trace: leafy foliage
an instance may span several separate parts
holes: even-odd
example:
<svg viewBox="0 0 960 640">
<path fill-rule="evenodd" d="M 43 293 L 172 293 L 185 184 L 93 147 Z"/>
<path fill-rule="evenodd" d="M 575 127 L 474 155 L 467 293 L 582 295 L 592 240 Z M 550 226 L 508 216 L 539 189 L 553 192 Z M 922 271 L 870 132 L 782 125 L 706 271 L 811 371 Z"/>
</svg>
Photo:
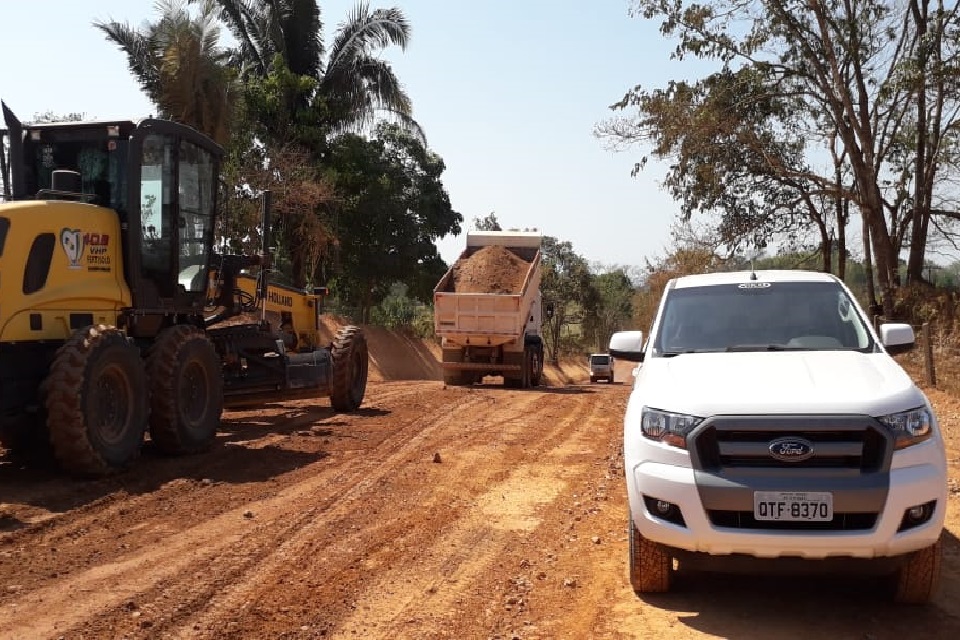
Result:
<svg viewBox="0 0 960 640">
<path fill-rule="evenodd" d="M 502 228 L 496 216 L 495 212 L 491 212 L 486 216 L 482 218 L 478 217 L 474 217 L 474 228 L 479 231 L 502 231 Z"/>
<path fill-rule="evenodd" d="M 199 15 L 191 15 L 184 2 L 177 0 L 158 0 L 157 5 L 160 16 L 156 21 L 147 23 L 141 32 L 128 24 L 114 21 L 96 21 L 93 25 L 126 54 L 129 68 L 147 95 L 158 107 L 162 116 L 188 124 L 223 145 L 229 140 L 231 115 L 236 96 L 235 74 L 227 65 L 228 52 L 219 46 L 219 28 L 216 23 L 213 0 L 203 0 Z"/>
<path fill-rule="evenodd" d="M 348 303 L 360 306 L 366 318 L 370 308 L 385 296 L 393 282 L 402 281 L 409 285 L 412 298 L 429 300 L 434 286 L 447 268 L 437 251 L 434 240 L 449 233 L 459 234 L 462 215 L 453 210 L 441 179 L 445 166 L 441 158 L 424 147 L 417 138 L 393 124 L 382 124 L 378 130 L 378 137 L 371 141 L 350 133 L 337 138 L 331 146 L 327 173 L 338 192 L 345 195 L 338 200 L 335 216 L 335 225 L 340 241 L 335 263 L 326 266 L 335 277 L 338 289 Z"/>
<path fill-rule="evenodd" d="M 612 107 L 617 111 L 636 110 L 636 116 L 612 118 L 597 130 L 620 147 L 652 141 L 655 156 L 674 158 L 668 182 L 688 218 L 694 211 L 720 214 L 723 238 L 762 247 L 774 233 L 794 232 L 798 223 L 818 229 L 824 265 L 832 253 L 833 225 L 838 242 L 844 239 L 848 213 L 843 201 L 853 204 L 864 217 L 887 310 L 891 313 L 899 253 L 912 224 L 909 277 L 916 279 L 922 266 L 935 176 L 958 118 L 955 61 L 958 45 L 958 8 L 928 11 L 928 0 L 910 0 L 906 9 L 882 0 L 836 3 L 765 0 L 747 3 L 635 0 L 633 14 L 660 21 L 662 35 L 676 39 L 675 59 L 691 56 L 716 62 L 720 70 L 695 83 L 675 82 L 660 90 L 633 89 Z M 833 162 L 818 167 L 814 157 L 827 153 Z"/>
<path fill-rule="evenodd" d="M 554 315 L 543 323 L 549 356 L 554 363 L 558 362 L 561 351 L 561 338 L 565 329 L 570 325 L 579 323 L 582 319 L 580 312 L 585 303 L 590 304 L 591 298 L 590 280 L 591 276 L 587 262 L 580 256 L 574 252 L 572 244 L 568 241 L 559 241 L 556 237 L 544 236 L 541 250 L 542 260 L 542 277 L 541 288 L 544 305 L 552 305 Z"/>
</svg>

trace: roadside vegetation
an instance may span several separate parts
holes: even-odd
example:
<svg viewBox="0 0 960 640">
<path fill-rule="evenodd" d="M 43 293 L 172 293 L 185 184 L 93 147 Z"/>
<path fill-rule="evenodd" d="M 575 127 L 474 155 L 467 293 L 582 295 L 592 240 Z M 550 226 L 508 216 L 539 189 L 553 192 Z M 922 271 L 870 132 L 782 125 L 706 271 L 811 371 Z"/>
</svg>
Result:
<svg viewBox="0 0 960 640">
<path fill-rule="evenodd" d="M 632 171 L 641 173 L 650 158 L 667 163 L 665 186 L 680 206 L 675 235 L 663 255 L 634 266 L 588 263 L 569 240 L 545 234 L 543 295 L 553 312 L 544 325 L 549 359 L 601 350 L 612 330 L 648 326 L 661 287 L 670 276 L 706 269 L 790 267 L 829 271 L 846 280 L 872 314 L 914 323 L 931 322 L 942 343 L 958 333 L 960 265 L 933 261 L 941 251 L 958 249 L 960 140 L 960 22 L 959 8 L 920 0 L 798 4 L 776 0 L 749 3 L 625 0 L 633 18 L 659 22 L 662 35 L 676 43 L 677 79 L 659 87 L 635 86 L 613 104 L 611 117 L 597 124 L 595 135 L 612 149 L 640 152 Z M 429 124 L 417 122 L 414 102 L 381 52 L 408 47 L 414 30 L 402 9 L 357 2 L 327 39 L 321 1 L 310 0 L 160 0 L 154 18 L 138 27 L 110 17 L 93 24 L 119 51 L 159 115 L 188 123 L 219 141 L 227 151 L 223 198 L 227 206 L 218 234 L 224 251 L 258 251 L 259 192 L 274 191 L 274 249 L 279 281 L 296 286 L 330 286 L 328 310 L 360 322 L 406 328 L 425 338 L 432 335 L 432 289 L 448 266 L 438 253 L 436 240 L 465 230 L 465 215 L 453 208 L 443 181 L 445 162 L 429 148 Z M 471 218 L 476 229 L 501 228 L 495 213 Z M 682 73 L 680 60 L 694 63 L 699 73 Z M 36 119 L 58 119 L 49 112 Z"/>
</svg>

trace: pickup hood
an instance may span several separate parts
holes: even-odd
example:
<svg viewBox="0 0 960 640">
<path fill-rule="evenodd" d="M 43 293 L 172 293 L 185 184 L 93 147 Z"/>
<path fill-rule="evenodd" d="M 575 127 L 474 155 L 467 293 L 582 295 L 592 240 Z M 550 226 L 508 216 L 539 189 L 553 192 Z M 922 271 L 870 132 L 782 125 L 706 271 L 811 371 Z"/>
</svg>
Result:
<svg viewBox="0 0 960 640">
<path fill-rule="evenodd" d="M 644 405 L 659 409 L 704 417 L 720 414 L 848 413 L 878 416 L 923 406 L 926 399 L 910 378 L 888 354 L 841 351 L 805 352 L 750 352 L 683 354 L 667 358 L 659 357 L 649 358 L 640 366 L 633 392 Z"/>
</svg>

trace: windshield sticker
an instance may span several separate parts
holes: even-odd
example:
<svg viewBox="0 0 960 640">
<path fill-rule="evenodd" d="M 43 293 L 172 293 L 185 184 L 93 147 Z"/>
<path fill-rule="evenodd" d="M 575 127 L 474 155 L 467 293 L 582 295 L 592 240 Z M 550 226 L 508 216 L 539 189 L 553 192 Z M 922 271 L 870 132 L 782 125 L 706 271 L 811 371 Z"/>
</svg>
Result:
<svg viewBox="0 0 960 640">
<path fill-rule="evenodd" d="M 738 285 L 738 288 L 743 289 L 757 289 L 768 288 L 772 286 L 770 282 L 749 282 L 747 283 L 742 283 Z"/>
</svg>

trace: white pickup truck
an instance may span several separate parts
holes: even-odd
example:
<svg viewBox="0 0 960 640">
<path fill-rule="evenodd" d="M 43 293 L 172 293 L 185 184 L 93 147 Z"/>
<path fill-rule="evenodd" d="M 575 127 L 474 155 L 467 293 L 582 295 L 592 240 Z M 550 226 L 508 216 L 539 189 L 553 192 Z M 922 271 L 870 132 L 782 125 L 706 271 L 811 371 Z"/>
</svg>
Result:
<svg viewBox="0 0 960 640">
<path fill-rule="evenodd" d="M 608 351 L 615 357 L 639 363 L 624 418 L 624 461 L 629 507 L 629 564 L 632 587 L 639 593 L 668 591 L 677 559 L 685 569 L 756 571 L 770 569 L 869 572 L 885 576 L 897 603 L 926 603 L 935 593 L 940 573 L 942 532 L 947 504 L 947 474 L 944 443 L 930 402 L 890 355 L 913 347 L 915 338 L 911 325 L 883 324 L 877 334 L 847 287 L 834 276 L 802 270 L 702 274 L 675 279 L 667 285 L 647 341 L 639 330 L 613 334 Z"/>
</svg>

